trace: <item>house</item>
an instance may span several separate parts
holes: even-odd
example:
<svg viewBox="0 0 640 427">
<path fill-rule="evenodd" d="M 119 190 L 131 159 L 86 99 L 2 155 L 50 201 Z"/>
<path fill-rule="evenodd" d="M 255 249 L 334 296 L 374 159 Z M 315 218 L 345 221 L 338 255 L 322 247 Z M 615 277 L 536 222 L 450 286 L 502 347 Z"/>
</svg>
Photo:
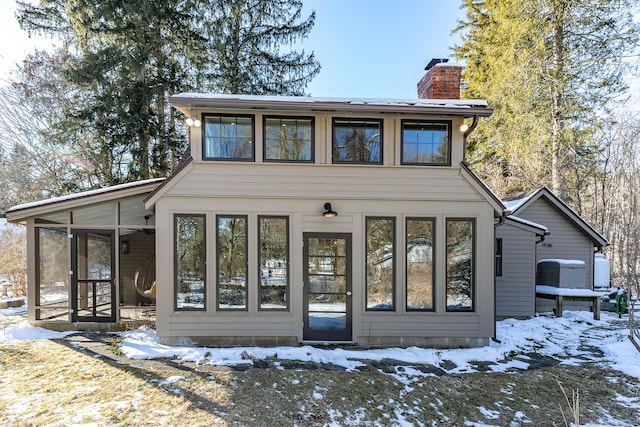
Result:
<svg viewBox="0 0 640 427">
<path fill-rule="evenodd" d="M 356 343 L 364 346 L 417 345 L 440 346 L 484 346 L 495 333 L 494 221 L 504 216 L 505 207 L 464 163 L 465 139 L 480 118 L 492 115 L 484 101 L 459 100 L 460 67 L 433 60 L 418 87 L 419 99 L 405 100 L 195 94 L 186 93 L 170 97 L 170 103 L 187 116 L 190 150 L 178 169 L 166 180 L 151 180 L 14 207 L 4 214 L 11 221 L 28 225 L 29 301 L 29 322 L 55 328 L 109 328 L 147 316 L 155 307 L 156 329 L 161 342 L 170 344 L 261 345 L 312 343 Z"/>
<path fill-rule="evenodd" d="M 583 271 L 581 278 L 561 285 L 575 289 L 594 290 L 594 280 L 595 254 L 600 252 L 609 243 L 604 237 L 548 188 L 543 187 L 525 197 L 503 202 L 512 215 L 507 216 L 505 223 L 496 229 L 496 252 L 503 267 L 496 270 L 496 314 L 498 318 L 511 317 L 533 317 L 536 312 L 551 312 L 554 308 L 554 303 L 548 299 L 536 297 L 536 276 L 539 272 L 539 264 L 546 264 L 545 260 L 561 262 L 566 266 L 571 259 L 573 264 L 580 264 Z M 594 309 L 587 302 L 573 302 L 567 307 L 582 310 Z"/>
</svg>

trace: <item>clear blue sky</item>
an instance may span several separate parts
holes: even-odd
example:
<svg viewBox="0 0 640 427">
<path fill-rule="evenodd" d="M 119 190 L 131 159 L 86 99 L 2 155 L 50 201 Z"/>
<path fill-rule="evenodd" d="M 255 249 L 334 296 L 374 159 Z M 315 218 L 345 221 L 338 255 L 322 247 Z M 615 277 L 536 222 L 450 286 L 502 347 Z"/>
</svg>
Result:
<svg viewBox="0 0 640 427">
<path fill-rule="evenodd" d="M 312 11 L 316 10 L 316 23 L 309 37 L 303 44 L 304 51 L 314 51 L 323 68 L 307 89 L 312 96 L 387 98 L 416 98 L 416 84 L 424 74 L 424 67 L 432 57 L 450 57 L 451 48 L 458 39 L 451 35 L 452 30 L 464 15 L 460 8 L 461 0 L 304 0 L 304 18 Z M 0 35 L 3 41 L 0 51 L 0 79 L 5 78 L 10 69 L 37 45 L 45 46 L 51 42 L 43 37 L 29 38 L 19 27 L 14 16 L 16 0 L 0 0 Z"/>
</svg>

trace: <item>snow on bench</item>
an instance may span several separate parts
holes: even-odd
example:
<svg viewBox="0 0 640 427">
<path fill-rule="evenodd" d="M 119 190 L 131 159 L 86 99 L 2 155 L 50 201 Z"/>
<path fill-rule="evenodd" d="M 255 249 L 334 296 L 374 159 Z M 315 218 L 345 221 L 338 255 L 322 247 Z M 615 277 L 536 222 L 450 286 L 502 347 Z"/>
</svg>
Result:
<svg viewBox="0 0 640 427">
<path fill-rule="evenodd" d="M 545 285 L 536 285 L 536 297 L 550 299 L 554 299 L 556 302 L 556 317 L 562 317 L 563 303 L 564 300 L 571 301 L 591 301 L 593 304 L 593 312 L 595 320 L 600 320 L 600 299 L 603 295 L 603 293 L 594 291 L 588 289 L 572 288 L 561 288 Z"/>
</svg>

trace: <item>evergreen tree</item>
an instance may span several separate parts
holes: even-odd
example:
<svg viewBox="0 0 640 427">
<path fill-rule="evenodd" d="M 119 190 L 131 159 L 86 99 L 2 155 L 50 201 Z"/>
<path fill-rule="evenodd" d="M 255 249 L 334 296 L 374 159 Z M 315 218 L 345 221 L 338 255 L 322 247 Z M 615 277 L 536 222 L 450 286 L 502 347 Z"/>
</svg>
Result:
<svg viewBox="0 0 640 427">
<path fill-rule="evenodd" d="M 495 110 L 491 119 L 481 124 L 469 141 L 469 158 L 476 168 L 502 196 L 523 192 L 548 184 L 561 197 L 570 199 L 594 164 L 597 148 L 593 140 L 593 134 L 613 99 L 622 99 L 627 87 L 622 77 L 625 71 L 624 55 L 637 47 L 638 26 L 630 13 L 634 4 L 632 0 L 604 0 L 595 2 L 587 0 L 465 0 L 463 4 L 467 11 L 465 22 L 460 23 L 456 31 L 463 32 L 463 43 L 455 48 L 455 54 L 467 64 L 462 76 L 469 83 L 464 96 L 486 99 Z"/>
<path fill-rule="evenodd" d="M 185 149 L 185 130 L 179 113 L 167 104 L 168 95 L 190 90 L 261 94 L 265 93 L 300 94 L 320 68 L 313 55 L 284 50 L 284 46 L 307 36 L 314 22 L 314 14 L 300 23 L 301 0 L 142 0 L 133 2 L 124 0 L 42 0 L 38 6 L 18 1 L 18 17 L 23 30 L 53 35 L 61 41 L 66 60 L 64 70 L 55 76 L 63 77 L 71 87 L 72 101 L 63 107 L 64 115 L 55 124 L 56 128 L 84 140 L 78 144 L 86 149 L 84 154 L 101 165 L 94 169 L 96 181 L 91 186 L 106 185 L 170 174 Z"/>
</svg>

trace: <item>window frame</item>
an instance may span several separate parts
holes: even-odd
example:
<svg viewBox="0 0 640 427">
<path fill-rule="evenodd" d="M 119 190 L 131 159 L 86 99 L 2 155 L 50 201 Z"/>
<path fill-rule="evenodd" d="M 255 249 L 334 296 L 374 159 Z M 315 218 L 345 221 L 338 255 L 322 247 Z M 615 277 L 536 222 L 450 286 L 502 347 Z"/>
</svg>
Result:
<svg viewBox="0 0 640 427">
<path fill-rule="evenodd" d="M 268 163 L 315 163 L 315 116 L 290 116 L 268 115 L 264 115 L 262 121 L 263 139 L 262 149 L 263 147 L 263 162 Z M 285 120 L 309 120 L 311 129 L 310 142 L 310 160 L 280 159 L 275 159 L 267 158 L 267 120 L 274 120 L 272 119 Z"/>
<path fill-rule="evenodd" d="M 258 226 L 257 235 L 257 260 L 258 276 L 260 279 L 258 286 L 258 311 L 267 312 L 288 312 L 291 308 L 290 304 L 291 296 L 291 263 L 290 259 L 291 253 L 290 228 L 290 217 L 287 215 L 257 215 L 257 222 Z M 286 257 L 287 273 L 285 289 L 286 301 L 286 307 L 282 308 L 263 308 L 261 294 L 262 290 L 261 271 L 262 262 L 261 255 L 262 240 L 261 231 L 261 220 L 265 218 L 272 219 L 284 219 L 286 223 Z"/>
<path fill-rule="evenodd" d="M 225 312 L 247 312 L 249 309 L 249 304 L 250 300 L 249 295 L 249 255 L 249 219 L 248 215 L 234 214 L 217 214 L 215 217 L 215 232 L 216 242 L 215 257 L 216 269 L 215 284 L 216 290 L 215 303 L 216 311 Z M 221 270 L 220 265 L 220 232 L 219 221 L 221 218 L 232 219 L 244 219 L 245 223 L 244 238 L 244 259 L 245 281 L 245 305 L 241 308 L 228 308 L 220 306 L 220 274 Z"/>
<path fill-rule="evenodd" d="M 341 117 L 332 117 L 331 151 L 332 155 L 331 156 L 332 164 L 371 165 L 383 165 L 384 141 L 383 131 L 384 123 L 384 118 L 361 118 L 353 117 L 355 118 Z M 362 161 L 336 160 L 336 123 L 341 121 L 348 122 L 374 122 L 379 124 L 379 144 L 378 148 L 379 152 L 379 161 Z"/>
<path fill-rule="evenodd" d="M 476 311 L 476 296 L 477 292 L 476 287 L 477 281 L 476 277 L 477 273 L 477 229 L 476 218 L 464 217 L 447 217 L 445 223 L 445 239 L 449 238 L 448 237 L 449 222 L 467 222 L 471 223 L 472 236 L 471 259 L 471 282 L 470 286 L 471 290 L 471 307 L 457 309 L 449 307 L 448 300 L 449 279 L 448 268 L 449 257 L 448 242 L 445 252 L 445 304 L 446 312 L 457 313 L 470 313 Z"/>
<path fill-rule="evenodd" d="M 437 236 L 436 229 L 437 225 L 437 221 L 436 217 L 427 217 L 411 216 L 405 218 L 404 241 L 404 249 L 405 283 L 405 308 L 407 312 L 416 312 L 420 313 L 436 311 L 436 295 L 437 291 L 436 287 L 437 253 L 436 255 Z M 418 220 L 431 222 L 432 226 L 431 235 L 431 246 L 432 248 L 431 263 L 432 270 L 431 275 L 431 289 L 432 295 L 431 304 L 431 308 L 409 308 L 409 267 L 407 247 L 408 239 L 408 225 L 409 221 L 416 221 Z"/>
<path fill-rule="evenodd" d="M 401 165 L 416 166 L 451 166 L 452 133 L 452 120 L 435 120 L 413 119 L 402 119 L 400 129 L 400 144 L 401 150 L 400 157 Z M 409 162 L 404 160 L 405 149 L 404 132 L 405 125 L 407 123 L 430 124 L 428 125 L 439 124 L 447 124 L 447 157 L 446 162 L 442 163 L 422 162 Z"/>
<path fill-rule="evenodd" d="M 173 218 L 173 232 L 174 236 L 173 241 L 173 261 L 174 265 L 173 280 L 173 286 L 174 312 L 207 312 L 207 289 L 208 285 L 207 274 L 207 215 L 203 213 L 199 214 L 179 213 L 174 213 Z M 203 300 L 203 308 L 182 308 L 178 307 L 178 271 L 179 271 L 177 251 L 178 229 L 178 218 L 201 218 L 203 223 L 203 255 L 204 267 Z"/>
<path fill-rule="evenodd" d="M 201 134 L 202 142 L 201 146 L 202 152 L 202 159 L 206 161 L 222 161 L 245 162 L 255 162 L 256 141 L 255 140 L 255 115 L 248 114 L 208 113 L 202 113 L 202 130 Z M 207 138 L 206 129 L 207 125 L 206 121 L 208 117 L 224 117 L 247 118 L 251 120 L 251 154 L 250 158 L 238 157 L 218 157 L 208 156 L 206 148 Z"/>
<path fill-rule="evenodd" d="M 392 254 L 391 281 L 391 307 L 387 308 L 369 308 L 368 304 L 369 298 L 369 277 L 365 269 L 365 311 L 374 312 L 395 312 L 397 307 L 396 297 L 397 279 L 396 281 L 397 263 L 397 252 L 396 217 L 392 216 L 365 216 L 365 240 L 364 244 L 365 248 L 364 254 L 365 258 L 365 268 L 366 270 L 368 267 L 367 252 L 368 254 L 368 240 L 369 220 L 391 220 Z"/>
</svg>

